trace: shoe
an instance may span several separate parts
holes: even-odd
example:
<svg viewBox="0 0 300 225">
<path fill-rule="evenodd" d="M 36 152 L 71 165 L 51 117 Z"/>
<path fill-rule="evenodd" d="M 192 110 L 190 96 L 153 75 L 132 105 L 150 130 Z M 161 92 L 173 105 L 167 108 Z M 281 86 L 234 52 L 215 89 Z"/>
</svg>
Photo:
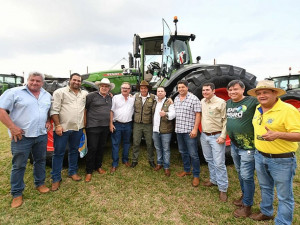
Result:
<svg viewBox="0 0 300 225">
<path fill-rule="evenodd" d="M 85 182 L 90 182 L 92 178 L 92 174 L 86 174 L 85 178 Z"/>
<path fill-rule="evenodd" d="M 217 185 L 213 183 L 209 180 L 202 183 L 202 185 L 206 187 L 210 187 L 217 186 Z"/>
<path fill-rule="evenodd" d="M 194 187 L 198 187 L 200 182 L 199 179 L 199 177 L 194 177 L 192 183 L 193 188 Z"/>
<path fill-rule="evenodd" d="M 40 185 L 42 186 L 38 186 L 36 189 L 42 194 L 47 193 L 51 190 L 49 188 L 44 185 Z"/>
<path fill-rule="evenodd" d="M 104 169 L 100 168 L 97 169 L 97 170 L 99 174 L 105 174 L 106 172 Z"/>
<path fill-rule="evenodd" d="M 59 189 L 60 185 L 60 181 L 52 183 L 51 191 L 57 191 Z"/>
<path fill-rule="evenodd" d="M 267 216 L 260 212 L 259 213 L 255 213 L 250 215 L 249 218 L 254 219 L 252 220 L 259 221 L 270 220 L 274 219 L 274 216 Z"/>
<path fill-rule="evenodd" d="M 245 218 L 250 216 L 251 214 L 251 206 L 247 206 L 243 204 L 242 205 L 242 206 L 234 211 L 234 213 L 233 213 L 236 218 Z"/>
<path fill-rule="evenodd" d="M 221 202 L 226 202 L 228 197 L 227 198 L 227 193 L 225 192 L 220 191 L 220 193 L 219 198 Z"/>
<path fill-rule="evenodd" d="M 155 166 L 154 171 L 157 171 L 163 168 L 163 166 L 158 164 L 157 166 L 156 164 L 156 168 Z"/>
<path fill-rule="evenodd" d="M 168 169 L 163 170 L 165 171 L 165 175 L 169 177 L 170 175 L 170 170 Z"/>
<path fill-rule="evenodd" d="M 18 196 L 18 197 L 13 198 L 11 205 L 11 208 L 17 208 L 21 206 L 23 202 L 23 197 L 22 196 Z"/>
<path fill-rule="evenodd" d="M 131 168 L 135 168 L 138 164 L 138 162 L 132 162 L 130 166 Z"/>
<path fill-rule="evenodd" d="M 110 173 L 112 173 L 116 172 L 116 167 L 112 167 L 110 170 Z"/>
<path fill-rule="evenodd" d="M 77 174 L 75 174 L 68 177 L 70 178 L 74 181 L 80 181 L 82 178 Z"/>
<path fill-rule="evenodd" d="M 241 207 L 243 204 L 242 199 L 243 201 L 243 195 L 238 199 L 234 200 L 233 203 L 235 206 Z"/>
<path fill-rule="evenodd" d="M 130 167 L 130 163 L 128 161 L 124 163 L 123 163 L 126 167 Z"/>
<path fill-rule="evenodd" d="M 155 161 L 149 161 L 149 163 L 150 167 L 155 168 L 156 168 L 156 166 L 154 162 Z"/>
<path fill-rule="evenodd" d="M 180 172 L 176 174 L 178 177 L 183 177 L 189 175 L 191 175 L 191 172 L 187 172 L 183 171 L 184 172 Z"/>
</svg>

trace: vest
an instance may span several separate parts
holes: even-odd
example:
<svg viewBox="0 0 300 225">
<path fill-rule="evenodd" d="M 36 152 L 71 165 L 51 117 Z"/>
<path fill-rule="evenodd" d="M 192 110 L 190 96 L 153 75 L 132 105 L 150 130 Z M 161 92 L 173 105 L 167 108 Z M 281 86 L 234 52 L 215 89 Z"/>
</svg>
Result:
<svg viewBox="0 0 300 225">
<path fill-rule="evenodd" d="M 154 106 L 155 100 L 155 96 L 152 94 L 151 93 L 149 98 L 148 96 L 147 98 L 144 104 L 143 105 L 142 98 L 138 96 L 141 93 L 137 93 L 135 94 L 134 111 L 134 122 L 139 123 L 148 124 L 152 124 L 152 115 L 155 109 L 155 104 Z"/>
<path fill-rule="evenodd" d="M 173 133 L 175 128 L 174 119 L 173 120 L 169 120 L 168 121 L 167 116 L 163 116 L 165 117 L 161 117 L 160 121 L 160 125 L 159 130 L 161 134 L 172 133 Z M 161 109 L 162 110 L 167 113 L 170 105 L 167 101 L 167 99 L 166 99 Z M 156 103 L 155 101 L 154 108 L 155 110 L 156 105 Z M 154 109 L 153 112 L 153 118 L 154 116 L 155 111 Z"/>
</svg>

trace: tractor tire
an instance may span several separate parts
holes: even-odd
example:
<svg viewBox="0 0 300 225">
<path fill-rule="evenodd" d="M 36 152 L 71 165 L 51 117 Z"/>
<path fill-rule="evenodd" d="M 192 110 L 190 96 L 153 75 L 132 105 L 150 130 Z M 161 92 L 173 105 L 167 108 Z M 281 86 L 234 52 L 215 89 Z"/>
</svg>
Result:
<svg viewBox="0 0 300 225">
<path fill-rule="evenodd" d="M 286 102 L 293 105 L 294 106 L 298 109 L 300 109 L 300 90 L 291 90 L 287 92 L 288 93 L 280 97 L 282 101 Z"/>
<path fill-rule="evenodd" d="M 256 76 L 245 71 L 245 69 L 237 67 L 230 65 L 212 65 L 210 66 L 206 66 L 198 69 L 185 76 L 183 79 L 188 81 L 188 87 L 190 92 L 197 96 L 200 100 L 203 98 L 202 91 L 202 85 L 205 83 L 214 83 L 216 90 L 216 95 L 226 100 L 230 99 L 229 98 L 227 92 L 227 86 L 230 81 L 235 80 L 241 80 L 245 85 L 245 95 L 248 90 L 255 88 L 256 84 Z M 233 163 L 231 155 L 230 146 L 226 146 L 225 157 L 226 155 L 226 163 Z M 203 157 L 201 144 L 199 140 L 198 141 L 199 156 L 202 158 Z M 198 135 L 198 139 L 200 139 L 200 135 Z"/>
</svg>

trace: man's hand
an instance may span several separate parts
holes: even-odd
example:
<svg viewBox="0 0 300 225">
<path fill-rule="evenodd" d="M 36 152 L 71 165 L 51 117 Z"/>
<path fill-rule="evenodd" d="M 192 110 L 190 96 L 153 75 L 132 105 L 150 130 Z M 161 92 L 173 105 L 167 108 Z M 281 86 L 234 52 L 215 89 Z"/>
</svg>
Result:
<svg viewBox="0 0 300 225">
<path fill-rule="evenodd" d="M 166 115 L 166 111 L 165 113 L 162 109 L 160 112 L 160 117 L 164 117 Z"/>
<path fill-rule="evenodd" d="M 168 98 L 167 101 L 168 104 L 173 104 L 174 103 L 172 99 L 173 98 Z"/>
<path fill-rule="evenodd" d="M 45 126 L 47 130 L 47 132 L 50 131 L 51 127 L 51 122 L 49 121 L 47 121 L 45 125 Z"/>
<path fill-rule="evenodd" d="M 63 129 L 61 125 L 59 125 L 55 127 L 55 132 L 58 136 L 62 136 L 63 134 Z"/>
<path fill-rule="evenodd" d="M 112 124 L 110 124 L 110 131 L 112 134 L 115 130 L 115 126 Z"/>
<path fill-rule="evenodd" d="M 22 139 L 22 134 L 24 134 L 24 131 L 20 128 L 18 126 L 14 126 L 10 128 L 9 129 L 11 133 L 11 140 L 14 140 L 16 143 L 17 141 Z"/>
<path fill-rule="evenodd" d="M 217 138 L 216 142 L 219 144 L 221 144 L 225 143 L 225 139 L 221 137 Z"/>
<path fill-rule="evenodd" d="M 268 132 L 264 134 L 261 136 L 265 139 L 263 140 L 269 141 L 273 141 L 277 139 L 278 137 L 278 132 L 277 132 L 270 130 L 269 129 L 269 128 L 265 126 L 265 128 L 267 131 Z"/>
<path fill-rule="evenodd" d="M 190 135 L 189 133 L 190 138 L 196 138 L 197 137 L 197 133 L 198 133 L 197 129 L 195 130 L 194 128 L 190 133 Z"/>
</svg>

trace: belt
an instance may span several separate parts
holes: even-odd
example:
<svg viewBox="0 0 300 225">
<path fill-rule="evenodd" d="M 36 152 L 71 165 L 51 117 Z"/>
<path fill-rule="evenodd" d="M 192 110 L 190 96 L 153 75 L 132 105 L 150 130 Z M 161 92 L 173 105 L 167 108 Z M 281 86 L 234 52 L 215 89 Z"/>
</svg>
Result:
<svg viewBox="0 0 300 225">
<path fill-rule="evenodd" d="M 127 122 L 124 123 L 124 122 L 115 121 L 115 123 L 126 124 L 131 123 L 131 121 Z"/>
<path fill-rule="evenodd" d="M 276 154 L 264 153 L 258 150 L 257 150 L 260 154 L 268 158 L 293 158 L 295 156 L 295 152 L 290 152 L 286 153 Z"/>
<path fill-rule="evenodd" d="M 218 134 L 222 133 L 220 132 L 222 131 L 218 131 L 216 132 L 208 133 L 204 132 L 202 132 L 208 136 L 212 136 Z"/>
</svg>

